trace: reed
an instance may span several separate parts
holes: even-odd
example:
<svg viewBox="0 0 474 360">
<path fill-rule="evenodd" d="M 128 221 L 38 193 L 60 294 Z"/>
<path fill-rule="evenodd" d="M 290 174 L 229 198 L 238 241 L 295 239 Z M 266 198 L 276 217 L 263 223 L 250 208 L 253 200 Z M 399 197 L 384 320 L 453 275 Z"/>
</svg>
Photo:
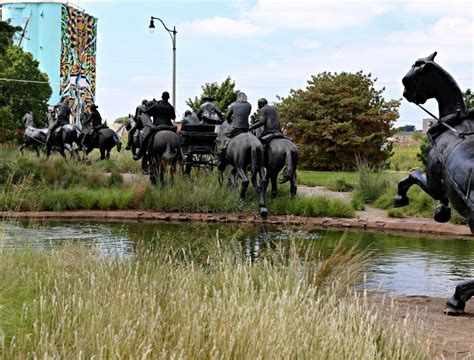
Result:
<svg viewBox="0 0 474 360">
<path fill-rule="evenodd" d="M 364 294 L 354 292 L 352 287 L 368 260 L 367 254 L 338 246 L 330 256 L 323 257 L 317 248 L 303 250 L 293 246 L 268 246 L 256 263 L 246 259 L 232 241 L 223 241 L 215 236 L 213 249 L 203 261 L 198 261 L 186 249 L 172 248 L 138 252 L 135 258 L 100 257 L 90 249 L 69 245 L 55 251 L 34 253 L 27 250 L 0 250 L 0 334 L 0 357 L 9 358 L 234 358 L 251 359 L 258 358 L 381 359 L 428 359 L 424 350 L 416 345 L 417 335 L 406 321 L 402 326 L 385 319 L 372 308 Z"/>
</svg>

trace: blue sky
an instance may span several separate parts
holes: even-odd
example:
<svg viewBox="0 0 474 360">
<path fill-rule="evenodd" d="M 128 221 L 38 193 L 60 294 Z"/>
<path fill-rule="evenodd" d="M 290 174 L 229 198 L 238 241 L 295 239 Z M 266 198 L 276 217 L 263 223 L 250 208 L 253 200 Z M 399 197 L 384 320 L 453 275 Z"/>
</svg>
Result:
<svg viewBox="0 0 474 360">
<path fill-rule="evenodd" d="M 385 87 L 384 98 L 400 98 L 403 90 L 401 79 L 416 59 L 438 50 L 436 61 L 455 77 L 462 89 L 474 88 L 474 5 L 469 1 L 374 1 L 252 0 L 206 1 L 176 0 L 160 1 L 81 0 L 72 2 L 99 19 L 98 38 L 97 101 L 104 116 L 110 120 L 131 113 L 142 99 L 159 98 L 163 90 L 171 91 L 172 75 L 172 46 L 170 37 L 157 21 L 153 35 L 148 30 L 149 17 L 153 15 L 162 18 L 169 27 L 177 26 L 177 112 L 181 116 L 186 109 L 185 100 L 200 94 L 202 83 L 215 81 L 221 82 L 229 75 L 235 80 L 237 88 L 247 93 L 254 108 L 258 98 L 265 97 L 270 101 L 276 101 L 276 95 L 287 96 L 290 89 L 304 88 L 311 75 L 324 71 L 363 71 L 377 77 L 376 88 Z M 414 105 L 403 100 L 397 125 L 413 124 L 420 128 L 425 114 Z M 437 114 L 436 103 L 432 99 L 426 106 Z"/>
</svg>

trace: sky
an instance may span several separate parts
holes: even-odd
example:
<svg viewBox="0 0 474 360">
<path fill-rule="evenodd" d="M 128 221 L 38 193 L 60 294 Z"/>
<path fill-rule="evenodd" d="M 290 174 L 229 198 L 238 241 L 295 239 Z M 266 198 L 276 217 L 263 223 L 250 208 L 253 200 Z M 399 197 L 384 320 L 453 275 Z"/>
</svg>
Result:
<svg viewBox="0 0 474 360">
<path fill-rule="evenodd" d="M 265 97 L 272 103 L 280 96 L 288 96 L 291 89 L 305 88 L 310 77 L 324 71 L 339 72 L 355 72 L 361 70 L 377 79 L 375 85 L 377 89 L 385 88 L 384 99 L 401 99 L 403 90 L 401 80 L 415 60 L 437 51 L 436 62 L 453 75 L 462 89 L 474 88 L 474 2 L 461 0 L 441 1 L 383 1 L 251 0 L 165 0 L 143 1 L 109 0 L 75 0 L 70 1 L 98 18 L 97 83 L 96 101 L 104 118 L 111 120 L 132 113 L 142 99 L 160 98 L 162 91 L 172 92 L 172 40 L 158 21 L 152 34 L 148 28 L 150 16 L 160 17 L 170 29 L 176 26 L 177 34 L 177 100 L 177 113 L 180 118 L 187 108 L 185 102 L 188 98 L 201 95 L 201 85 L 208 82 L 222 82 L 229 74 L 236 83 L 236 88 L 246 93 L 255 110 L 258 98 Z M 419 108 L 403 99 L 397 126 L 411 124 L 421 129 L 422 119 L 428 116 Z M 437 115 L 436 100 L 429 100 L 426 107 Z"/>
</svg>

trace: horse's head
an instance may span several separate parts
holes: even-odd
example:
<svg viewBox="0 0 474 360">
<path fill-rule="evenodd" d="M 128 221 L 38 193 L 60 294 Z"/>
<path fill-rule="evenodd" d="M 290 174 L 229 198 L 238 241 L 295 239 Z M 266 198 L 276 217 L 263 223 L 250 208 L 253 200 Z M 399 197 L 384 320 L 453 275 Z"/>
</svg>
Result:
<svg viewBox="0 0 474 360">
<path fill-rule="evenodd" d="M 130 131 L 132 127 L 135 123 L 135 120 L 133 115 L 129 114 L 128 117 L 128 119 L 124 126 L 127 131 Z"/>
<path fill-rule="evenodd" d="M 422 104 L 434 96 L 433 90 L 433 70 L 439 67 L 434 61 L 437 52 L 434 53 L 425 58 L 418 59 L 413 65 L 406 75 L 403 77 L 402 82 L 404 86 L 404 90 L 403 95 L 407 100 L 416 104 Z"/>
</svg>

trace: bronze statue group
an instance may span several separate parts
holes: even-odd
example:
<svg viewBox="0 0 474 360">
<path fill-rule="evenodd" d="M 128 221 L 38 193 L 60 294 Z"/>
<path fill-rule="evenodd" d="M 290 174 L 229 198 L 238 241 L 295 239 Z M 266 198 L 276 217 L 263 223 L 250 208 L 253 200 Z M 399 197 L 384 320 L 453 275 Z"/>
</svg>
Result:
<svg viewBox="0 0 474 360">
<path fill-rule="evenodd" d="M 451 216 L 450 203 L 465 219 L 474 234 L 474 111 L 464 103 L 462 92 L 452 76 L 434 62 L 435 53 L 425 58 L 418 59 L 403 79 L 404 97 L 419 106 L 432 97 L 438 101 L 439 117 L 433 116 L 437 122 L 428 131 L 430 146 L 425 173 L 419 170 L 414 171 L 399 183 L 397 196 L 394 201 L 395 208 L 410 204 L 407 194 L 410 187 L 415 184 L 440 203 L 435 212 L 435 221 L 448 222 Z M 226 166 L 231 165 L 229 184 L 235 186 L 237 174 L 242 180 L 240 195 L 243 199 L 250 181 L 258 194 L 261 217 L 266 217 L 265 192 L 268 182 L 272 184 L 272 197 L 276 196 L 276 181 L 278 173 L 285 168 L 284 181 L 290 181 L 290 193 L 293 198 L 296 194 L 296 169 L 298 161 L 298 151 L 292 140 L 283 135 L 277 111 L 263 98 L 258 101 L 260 116 L 258 122 L 251 126 L 249 122 L 252 107 L 243 92 L 239 92 L 235 101 L 224 116 L 211 97 L 205 97 L 197 115 L 187 110 L 182 121 L 181 133 L 199 134 L 199 127 L 216 129 L 218 164 L 221 182 Z M 149 163 L 150 180 L 155 184 L 159 181 L 164 185 L 164 165 L 169 163 L 172 183 L 176 163 L 181 157 L 181 139 L 173 122 L 176 117 L 174 108 L 169 102 L 169 93 L 163 92 L 161 100 L 144 101 L 136 109 L 135 116 L 130 116 L 126 128 L 130 131 L 127 148 L 131 149 L 135 160 L 142 159 L 142 165 Z M 57 105 L 57 116 L 54 121 L 49 113 L 50 130 L 34 129 L 32 113 L 25 114 L 23 120 L 27 127 L 23 146 L 44 144 L 49 155 L 52 145 L 67 147 L 74 141 L 89 151 L 96 147 L 107 146 L 121 146 L 115 133 L 106 134 L 101 122 L 101 118 L 96 106 L 92 105 L 84 117 L 84 124 L 91 124 L 84 133 L 67 122 L 71 112 L 67 98 Z M 445 312 L 450 315 L 463 313 L 466 303 L 474 294 L 474 279 L 458 284 L 454 295 L 447 302 Z M 251 131 L 261 129 L 258 139 Z M 109 156 L 101 150 L 101 158 Z"/>
<path fill-rule="evenodd" d="M 169 93 L 164 91 L 160 100 L 144 100 L 137 106 L 134 116 L 130 115 L 125 127 L 129 131 L 127 149 L 132 151 L 134 160 L 142 160 L 142 168 L 150 173 L 150 180 L 155 184 L 159 182 L 164 185 L 165 164 L 170 165 L 170 183 L 172 183 L 176 163 L 181 159 L 185 165 L 183 174 L 190 177 L 192 157 L 206 152 L 206 139 L 216 140 L 215 148 L 210 145 L 207 149 L 217 157 L 217 166 L 222 181 L 224 171 L 229 164 L 232 168 L 229 178 L 229 185 L 236 185 L 236 175 L 242 179 L 241 198 L 245 197 L 246 191 L 251 181 L 259 196 L 260 214 L 265 217 L 267 210 L 265 204 L 265 192 L 268 182 L 272 183 L 272 196 L 276 197 L 278 173 L 286 169 L 282 182 L 290 181 L 291 197 L 296 196 L 296 170 L 298 159 L 297 149 L 292 140 L 283 135 L 277 111 L 263 98 L 258 101 L 258 107 L 260 111 L 260 120 L 251 126 L 249 121 L 252 108 L 244 92 L 238 92 L 236 101 L 229 106 L 227 114 L 223 114 L 210 96 L 203 97 L 201 106 L 197 114 L 187 109 L 182 120 L 180 133 L 174 123 L 176 117 L 175 110 L 169 102 Z M 251 131 L 261 129 L 258 139 Z M 249 180 L 247 176 L 248 171 L 251 175 Z M 195 154 L 192 149 L 196 149 Z"/>
</svg>

